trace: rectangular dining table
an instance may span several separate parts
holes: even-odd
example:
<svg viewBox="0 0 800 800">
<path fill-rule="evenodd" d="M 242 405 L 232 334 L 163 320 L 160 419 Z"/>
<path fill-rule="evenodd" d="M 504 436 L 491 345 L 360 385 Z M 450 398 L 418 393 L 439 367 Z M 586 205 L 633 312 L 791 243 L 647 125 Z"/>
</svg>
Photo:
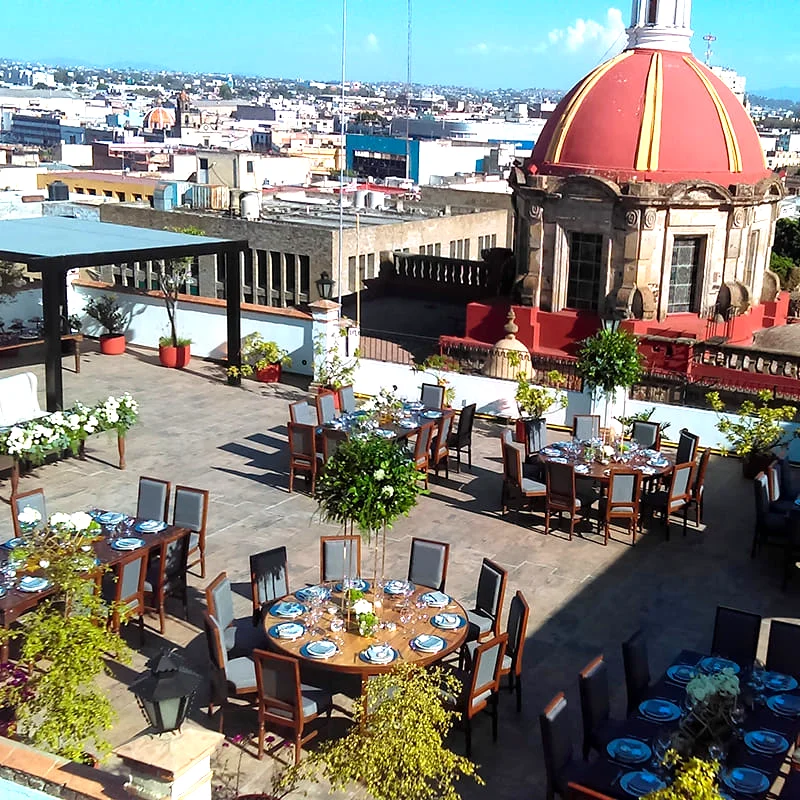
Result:
<svg viewBox="0 0 800 800">
<path fill-rule="evenodd" d="M 626 772 L 653 768 L 648 762 L 637 765 L 627 765 L 614 760 L 605 750 L 599 758 L 587 766 L 575 780 L 580 784 L 610 797 L 622 800 L 630 800 L 631 795 L 620 786 L 620 780 Z M 772 756 L 754 752 L 746 747 L 743 741 L 734 739 L 728 748 L 722 768 L 748 766 L 763 772 L 769 779 L 769 786 L 773 784 L 787 755 L 786 751 Z M 800 717 L 791 718 L 774 713 L 767 705 L 763 704 L 748 711 L 741 726 L 743 731 L 766 730 L 778 733 L 786 739 L 791 747 L 800 731 Z M 637 711 L 624 720 L 617 721 L 613 729 L 613 738 L 629 737 L 651 744 L 662 732 L 678 730 L 681 719 L 668 723 L 648 720 Z M 682 708 L 686 694 L 685 687 L 671 680 L 666 672 L 651 687 L 647 694 L 648 698 L 667 700 Z M 684 649 L 670 665 L 680 664 L 695 667 L 707 654 Z M 733 800 L 762 800 L 768 793 L 770 788 L 758 794 L 738 792 L 725 785 L 721 789 Z M 800 689 L 796 688 L 789 693 L 800 697 Z"/>
</svg>

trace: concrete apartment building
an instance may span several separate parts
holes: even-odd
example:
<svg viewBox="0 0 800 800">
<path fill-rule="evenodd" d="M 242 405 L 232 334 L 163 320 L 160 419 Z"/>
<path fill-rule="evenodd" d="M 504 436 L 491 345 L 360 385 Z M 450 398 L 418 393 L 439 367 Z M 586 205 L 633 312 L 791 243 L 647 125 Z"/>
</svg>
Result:
<svg viewBox="0 0 800 800">
<path fill-rule="evenodd" d="M 273 205 L 256 221 L 210 213 L 179 211 L 158 211 L 145 206 L 116 203 L 103 206 L 99 215 L 103 221 L 160 229 L 195 226 L 210 236 L 249 240 L 252 256 L 242 262 L 244 302 L 277 307 L 297 306 L 318 299 L 315 283 L 325 271 L 337 282 L 334 293 L 338 295 L 339 218 L 336 208 L 294 204 Z M 400 251 L 478 260 L 483 248 L 508 246 L 509 209 L 498 209 L 446 215 L 445 210 L 428 208 L 408 212 L 359 210 L 357 226 L 355 210 L 346 209 L 343 228 L 341 292 L 342 296 L 355 293 L 359 270 L 363 280 L 378 276 L 383 254 Z M 193 292 L 202 296 L 224 298 L 224 278 L 212 257 L 201 257 L 193 270 L 197 282 Z M 101 271 L 104 280 L 140 288 L 153 287 L 152 266 L 146 263 L 104 267 Z"/>
</svg>

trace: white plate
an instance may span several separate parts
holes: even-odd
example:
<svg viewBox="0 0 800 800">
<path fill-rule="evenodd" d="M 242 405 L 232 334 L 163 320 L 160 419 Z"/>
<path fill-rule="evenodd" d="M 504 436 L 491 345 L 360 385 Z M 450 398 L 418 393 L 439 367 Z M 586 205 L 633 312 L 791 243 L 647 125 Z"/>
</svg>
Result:
<svg viewBox="0 0 800 800">
<path fill-rule="evenodd" d="M 131 537 L 129 538 L 122 538 L 115 540 L 110 544 L 113 549 L 124 551 L 130 551 L 138 549 L 144 545 L 144 540 L 139 538 Z"/>
<path fill-rule="evenodd" d="M 23 592 L 33 593 L 41 591 L 49 587 L 50 585 L 49 581 L 43 577 L 25 576 L 18 582 L 18 589 Z"/>
<path fill-rule="evenodd" d="M 426 634 L 422 634 L 413 639 L 411 643 L 414 649 L 421 652 L 434 653 L 438 652 L 444 648 L 445 642 L 441 637 L 434 635 Z"/>
<path fill-rule="evenodd" d="M 387 664 L 394 660 L 395 656 L 393 648 L 383 645 L 372 645 L 362 652 L 364 659 L 375 664 Z"/>
<path fill-rule="evenodd" d="M 435 591 L 429 592 L 422 595 L 421 599 L 427 606 L 442 608 L 449 604 L 451 598 L 443 592 Z"/>
<path fill-rule="evenodd" d="M 163 530 L 168 526 L 165 522 L 157 520 L 145 520 L 135 524 L 135 529 L 140 532 L 151 533 L 155 533 Z"/>
</svg>

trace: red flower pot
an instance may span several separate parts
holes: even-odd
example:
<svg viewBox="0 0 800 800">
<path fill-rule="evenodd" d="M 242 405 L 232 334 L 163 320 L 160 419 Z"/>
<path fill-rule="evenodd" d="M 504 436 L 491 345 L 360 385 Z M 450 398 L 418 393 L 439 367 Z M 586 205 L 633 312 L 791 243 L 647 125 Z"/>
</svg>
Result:
<svg viewBox="0 0 800 800">
<path fill-rule="evenodd" d="M 263 369 L 256 371 L 256 377 L 258 381 L 266 383 L 272 383 L 277 382 L 280 380 L 282 372 L 282 365 L 278 363 L 268 365 Z"/>
<path fill-rule="evenodd" d="M 190 358 L 190 345 L 183 345 L 178 347 L 170 346 L 159 346 L 159 360 L 162 365 L 169 368 L 182 368 L 188 365 Z"/>
<path fill-rule="evenodd" d="M 317 390 L 318 394 L 331 393 L 334 395 L 334 404 L 337 411 L 341 410 L 340 402 L 340 398 L 338 390 L 328 386 L 319 386 Z"/>
<path fill-rule="evenodd" d="M 112 334 L 102 334 L 99 339 L 100 343 L 100 350 L 102 354 L 109 355 L 119 355 L 125 353 L 126 345 L 126 340 L 124 334 Z"/>
</svg>

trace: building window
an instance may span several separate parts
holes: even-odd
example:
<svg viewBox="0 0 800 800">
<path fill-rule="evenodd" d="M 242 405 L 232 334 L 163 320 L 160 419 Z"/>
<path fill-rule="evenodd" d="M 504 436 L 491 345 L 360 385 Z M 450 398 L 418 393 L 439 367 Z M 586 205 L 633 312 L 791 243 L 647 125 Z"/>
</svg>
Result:
<svg viewBox="0 0 800 800">
<path fill-rule="evenodd" d="M 223 259 L 215 255 L 216 295 L 218 299 L 226 299 L 226 272 L 225 263 Z"/>
<path fill-rule="evenodd" d="M 199 169 L 204 170 L 208 170 L 208 167 L 209 163 L 207 158 L 199 158 Z"/>
<path fill-rule="evenodd" d="M 246 163 L 246 172 L 250 174 L 254 173 L 254 162 L 251 160 L 247 160 Z"/>
<path fill-rule="evenodd" d="M 348 287 L 355 287 L 357 278 L 356 259 L 355 255 L 348 257 Z M 342 287 L 342 293 L 345 294 L 345 287 Z"/>
<path fill-rule="evenodd" d="M 449 257 L 451 258 L 455 258 L 456 256 L 456 241 L 452 239 L 449 243 Z"/>
<path fill-rule="evenodd" d="M 375 253 L 371 253 L 367 255 L 367 270 L 366 277 L 372 278 L 376 278 L 375 261 Z"/>
<path fill-rule="evenodd" d="M 125 192 L 117 192 L 117 199 L 121 202 L 125 202 L 126 198 Z"/>
<path fill-rule="evenodd" d="M 743 283 L 747 286 L 748 290 L 752 291 L 753 278 L 755 274 L 756 261 L 758 256 L 758 251 L 760 236 L 760 230 L 751 230 L 748 241 L 743 279 Z"/>
<path fill-rule="evenodd" d="M 285 291 L 287 296 L 285 305 L 296 305 L 296 255 L 287 253 L 285 256 Z"/>
<path fill-rule="evenodd" d="M 657 18 L 658 0 L 648 0 L 647 21 L 646 19 L 647 24 L 652 25 L 656 24 Z"/>
<path fill-rule="evenodd" d="M 436 243 L 434 246 L 434 255 L 437 256 L 441 256 L 441 243 Z"/>
<path fill-rule="evenodd" d="M 278 307 L 282 307 L 282 287 L 281 264 L 281 252 L 270 251 L 271 279 L 271 305 Z"/>
<path fill-rule="evenodd" d="M 426 254 L 427 250 L 425 245 L 423 245 L 419 247 L 419 254 L 423 254 L 422 255 Z"/>
<path fill-rule="evenodd" d="M 470 239 L 463 239 L 463 259 L 469 259 L 470 255 Z"/>
<path fill-rule="evenodd" d="M 298 302 L 309 302 L 310 282 L 310 258 L 306 255 L 298 255 L 300 275 L 300 292 L 298 298 Z"/>
<path fill-rule="evenodd" d="M 699 265 L 705 237 L 675 237 L 673 245 L 668 300 L 667 313 L 696 313 L 697 288 Z"/>
<path fill-rule="evenodd" d="M 569 246 L 569 265 L 566 306 L 571 309 L 597 311 L 599 290 L 602 270 L 602 258 L 603 240 L 602 235 L 576 232 L 571 232 Z"/>
</svg>

